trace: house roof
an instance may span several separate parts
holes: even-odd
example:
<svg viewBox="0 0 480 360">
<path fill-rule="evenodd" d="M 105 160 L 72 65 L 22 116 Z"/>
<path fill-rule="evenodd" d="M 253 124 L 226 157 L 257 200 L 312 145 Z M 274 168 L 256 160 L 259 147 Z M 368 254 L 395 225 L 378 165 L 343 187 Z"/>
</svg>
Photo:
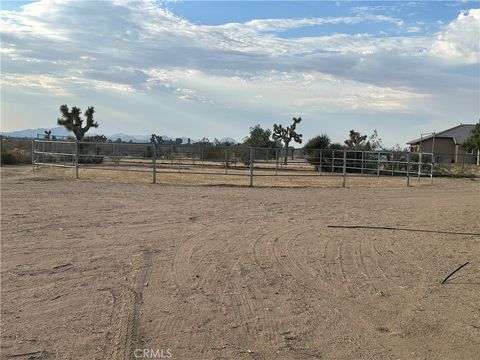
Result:
<svg viewBox="0 0 480 360">
<path fill-rule="evenodd" d="M 429 134 L 428 136 L 420 138 L 407 142 L 407 144 L 416 144 L 426 140 L 431 139 L 434 135 L 436 139 L 437 138 L 452 138 L 455 144 L 462 144 L 469 135 L 475 126 L 475 124 L 461 124 L 446 130 L 437 133 Z"/>
</svg>

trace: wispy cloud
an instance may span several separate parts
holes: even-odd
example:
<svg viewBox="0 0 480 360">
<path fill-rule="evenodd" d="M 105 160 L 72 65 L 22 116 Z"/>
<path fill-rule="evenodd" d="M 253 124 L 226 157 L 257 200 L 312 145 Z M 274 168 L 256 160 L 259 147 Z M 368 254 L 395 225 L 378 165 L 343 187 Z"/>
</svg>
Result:
<svg viewBox="0 0 480 360">
<path fill-rule="evenodd" d="M 480 9 L 471 9 L 460 13 L 457 18 L 433 36 L 422 34 L 420 25 L 407 26 L 400 15 L 382 14 L 380 8 L 358 7 L 353 16 L 319 17 L 292 19 L 256 19 L 242 23 L 211 25 L 194 24 L 174 14 L 154 1 L 130 2 L 124 1 L 96 2 L 94 11 L 91 3 L 82 1 L 43 0 L 22 7 L 20 11 L 1 11 L 2 53 L 2 83 L 5 89 L 36 89 L 50 95 L 67 96 L 93 89 L 121 95 L 135 93 L 154 98 L 163 94 L 182 103 L 199 103 L 206 113 L 221 114 L 224 108 L 242 111 L 245 107 L 274 114 L 307 113 L 312 115 L 342 111 L 373 113 L 401 113 L 428 112 L 428 107 L 418 105 L 430 103 L 436 99 L 444 100 L 446 88 L 453 98 L 459 93 L 472 99 L 478 94 L 479 34 Z M 367 32 L 354 34 L 339 33 L 283 39 L 280 32 L 296 28 L 327 25 L 350 25 L 372 22 L 387 23 L 418 35 L 379 36 Z"/>
</svg>

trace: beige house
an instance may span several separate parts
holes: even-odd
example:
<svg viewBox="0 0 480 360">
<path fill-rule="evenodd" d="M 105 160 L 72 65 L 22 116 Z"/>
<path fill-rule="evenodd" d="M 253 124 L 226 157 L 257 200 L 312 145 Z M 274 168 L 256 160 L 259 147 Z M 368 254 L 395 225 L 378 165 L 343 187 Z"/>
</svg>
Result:
<svg viewBox="0 0 480 360">
<path fill-rule="evenodd" d="M 421 152 L 432 153 L 434 154 L 436 163 L 458 163 L 473 164 L 477 163 L 478 157 L 477 152 L 467 152 L 462 149 L 462 144 L 469 136 L 475 125 L 473 124 L 461 124 L 455 127 L 436 133 L 431 133 L 418 139 L 408 142 L 411 152 Z"/>
</svg>

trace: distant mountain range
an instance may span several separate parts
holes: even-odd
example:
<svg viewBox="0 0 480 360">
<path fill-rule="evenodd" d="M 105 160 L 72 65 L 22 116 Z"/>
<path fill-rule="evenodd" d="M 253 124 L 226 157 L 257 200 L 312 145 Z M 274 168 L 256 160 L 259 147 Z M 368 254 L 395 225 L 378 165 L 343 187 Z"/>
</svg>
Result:
<svg viewBox="0 0 480 360">
<path fill-rule="evenodd" d="M 28 129 L 16 131 L 8 132 L 0 132 L 1 135 L 12 137 L 29 138 L 36 138 L 38 134 L 42 137 L 46 131 L 51 130 L 51 135 L 56 136 L 72 136 L 73 134 L 69 132 L 63 127 L 55 127 L 50 129 L 46 128 L 42 128 Z M 150 142 L 150 135 L 132 135 L 121 133 L 117 133 L 106 137 L 113 141 L 120 139 L 127 142 L 131 141 L 134 142 Z M 227 137 L 220 140 L 223 142 L 238 143 L 235 139 Z M 173 140 L 176 138 L 165 135 L 161 136 L 166 140 Z M 187 143 L 189 138 L 185 137 L 181 137 L 183 145 Z M 199 140 L 191 139 L 191 143 L 197 142 Z M 97 135 L 97 133 L 91 132 L 93 133 L 88 133 L 88 135 Z"/>
</svg>

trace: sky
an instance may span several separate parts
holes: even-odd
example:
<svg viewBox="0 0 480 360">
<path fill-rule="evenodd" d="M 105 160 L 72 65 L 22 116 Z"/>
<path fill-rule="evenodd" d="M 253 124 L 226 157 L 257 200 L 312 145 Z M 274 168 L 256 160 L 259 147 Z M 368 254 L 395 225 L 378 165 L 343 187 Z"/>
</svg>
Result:
<svg viewBox="0 0 480 360">
<path fill-rule="evenodd" d="M 271 129 L 274 122 L 288 125 L 293 117 L 301 116 L 303 120 L 298 128 L 305 140 L 319 134 L 328 134 L 333 141 L 344 142 L 351 128 L 369 135 L 376 129 L 385 146 L 402 145 L 424 133 L 443 130 L 464 123 L 476 123 L 480 116 L 480 2 L 476 1 L 312 1 L 127 1 L 121 0 L 103 1 L 71 0 L 3 1 L 0 14 L 1 48 L 1 131 L 56 126 L 60 104 L 96 109 L 95 118 L 100 124 L 97 133 L 159 134 L 197 139 L 230 137 L 241 141 L 248 134 L 249 128 L 257 124 Z"/>
</svg>

